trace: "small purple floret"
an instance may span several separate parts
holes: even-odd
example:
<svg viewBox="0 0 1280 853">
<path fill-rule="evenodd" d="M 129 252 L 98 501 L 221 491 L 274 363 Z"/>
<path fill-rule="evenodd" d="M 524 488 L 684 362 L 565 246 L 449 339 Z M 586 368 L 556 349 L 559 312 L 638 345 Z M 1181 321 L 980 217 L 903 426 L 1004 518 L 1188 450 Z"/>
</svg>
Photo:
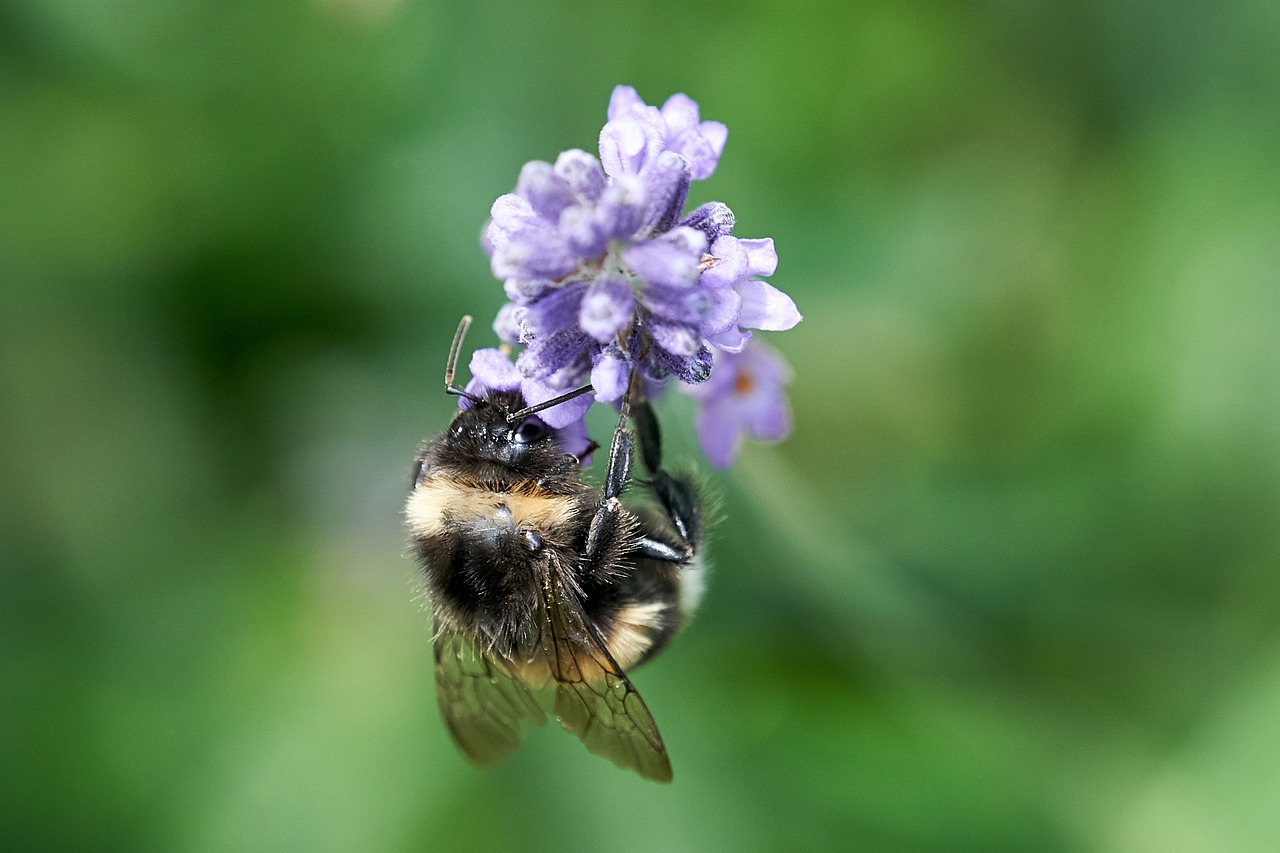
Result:
<svg viewBox="0 0 1280 853">
<path fill-rule="evenodd" d="M 700 445 L 712 464 L 720 468 L 728 468 L 739 451 L 743 436 L 748 434 L 757 439 L 772 441 L 780 440 L 790 432 L 791 420 L 783 386 L 790 382 L 790 370 L 774 351 L 757 341 L 753 341 L 738 354 L 718 353 L 712 376 L 705 383 L 685 389 L 700 403 L 696 426 Z"/>
<path fill-rule="evenodd" d="M 612 176 L 625 173 L 639 174 L 664 150 L 678 153 L 689 163 L 693 180 L 704 180 L 714 172 L 727 141 L 727 128 L 719 122 L 701 121 L 697 103 L 683 94 L 678 93 L 670 97 L 660 109 L 645 104 L 633 87 L 617 86 L 611 98 L 607 115 L 608 121 L 601 133 L 600 143 L 602 160 L 607 173 Z"/>
</svg>

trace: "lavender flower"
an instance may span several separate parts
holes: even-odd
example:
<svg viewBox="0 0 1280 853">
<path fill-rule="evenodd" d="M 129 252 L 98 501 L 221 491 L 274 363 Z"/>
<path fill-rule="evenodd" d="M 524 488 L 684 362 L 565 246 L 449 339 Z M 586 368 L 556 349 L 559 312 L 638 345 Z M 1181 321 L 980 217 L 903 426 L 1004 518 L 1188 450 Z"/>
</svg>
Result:
<svg viewBox="0 0 1280 853">
<path fill-rule="evenodd" d="M 790 432 L 791 419 L 783 388 L 790 380 L 790 370 L 775 351 L 754 339 L 736 353 L 717 353 L 715 374 L 705 383 L 684 389 L 701 403 L 696 425 L 700 445 L 712 464 L 720 468 L 728 468 L 739 450 L 744 433 L 763 440 L 780 440 Z"/>
<path fill-rule="evenodd" d="M 515 364 L 484 361 L 477 376 L 521 387 L 531 404 L 589 382 L 595 401 L 617 402 L 635 380 L 647 396 L 655 396 L 672 376 L 693 387 L 709 380 L 716 364 L 746 348 L 753 330 L 783 330 L 801 320 L 792 299 L 758 277 L 772 275 L 778 262 L 772 239 L 739 239 L 733 235 L 734 215 L 726 205 L 713 201 L 683 215 L 691 183 L 713 174 L 728 138 L 724 124 L 701 120 L 698 105 L 683 94 L 672 95 L 660 108 L 645 104 L 631 86 L 614 89 L 599 141 L 600 159 L 580 149 L 563 152 L 554 163 L 531 161 L 521 171 L 515 191 L 494 201 L 483 244 L 509 299 L 493 326 L 504 343 L 525 345 Z M 568 425 L 581 415 L 565 403 L 544 414 Z"/>
</svg>

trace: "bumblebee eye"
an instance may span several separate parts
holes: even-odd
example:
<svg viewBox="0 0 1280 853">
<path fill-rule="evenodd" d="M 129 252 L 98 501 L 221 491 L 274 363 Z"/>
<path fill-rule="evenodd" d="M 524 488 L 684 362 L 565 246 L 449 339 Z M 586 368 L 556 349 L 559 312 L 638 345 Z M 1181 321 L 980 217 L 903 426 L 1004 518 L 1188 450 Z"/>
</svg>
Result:
<svg viewBox="0 0 1280 853">
<path fill-rule="evenodd" d="M 525 445 L 534 443 L 548 435 L 550 431 L 549 427 L 537 417 L 528 417 L 514 430 L 513 437 L 516 443 Z"/>
<path fill-rule="evenodd" d="M 423 461 L 420 458 L 419 460 L 415 460 L 411 475 L 411 488 L 416 487 L 420 482 L 425 471 L 425 466 Z"/>
</svg>

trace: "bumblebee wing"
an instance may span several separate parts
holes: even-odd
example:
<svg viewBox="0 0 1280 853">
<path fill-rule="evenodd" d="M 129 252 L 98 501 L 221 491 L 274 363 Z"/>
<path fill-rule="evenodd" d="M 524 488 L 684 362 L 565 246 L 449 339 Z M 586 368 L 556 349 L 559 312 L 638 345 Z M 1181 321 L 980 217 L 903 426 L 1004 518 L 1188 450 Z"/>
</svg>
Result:
<svg viewBox="0 0 1280 853">
<path fill-rule="evenodd" d="M 563 727 L 579 737 L 590 751 L 654 781 L 667 782 L 673 778 L 669 758 L 655 722 L 640 695 L 606 649 L 598 631 L 591 625 L 576 594 L 557 581 L 552 585 L 546 602 L 548 631 L 544 632 L 543 643 L 556 685 L 555 712 Z"/>
<path fill-rule="evenodd" d="M 479 650 L 473 640 L 456 632 L 439 630 L 434 645 L 438 705 L 442 715 L 455 742 L 465 755 L 476 764 L 485 766 L 498 763 L 519 746 L 522 722 L 544 725 L 546 717 L 530 686 L 513 674 L 512 663 L 496 655 Z"/>
</svg>

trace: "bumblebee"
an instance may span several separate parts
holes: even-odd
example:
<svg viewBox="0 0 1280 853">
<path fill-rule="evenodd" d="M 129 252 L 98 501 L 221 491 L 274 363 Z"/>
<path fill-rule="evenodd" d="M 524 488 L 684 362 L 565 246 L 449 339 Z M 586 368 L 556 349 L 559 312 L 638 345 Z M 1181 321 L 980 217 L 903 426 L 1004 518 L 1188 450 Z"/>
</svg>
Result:
<svg viewBox="0 0 1280 853">
<path fill-rule="evenodd" d="M 659 427 L 649 403 L 628 392 L 610 445 L 602 492 L 582 480 L 580 458 L 566 453 L 537 413 L 592 389 L 589 385 L 531 407 L 518 391 L 484 391 L 474 394 L 454 385 L 455 366 L 470 317 L 464 317 L 454 338 L 445 370 L 445 392 L 468 400 L 442 435 L 425 443 L 416 455 L 405 513 L 413 551 L 422 568 L 435 622 L 435 669 L 439 709 L 458 748 L 477 765 L 497 764 L 519 745 L 524 723 L 543 724 L 549 711 L 591 751 L 654 781 L 671 781 L 670 760 L 652 715 L 624 671 L 651 659 L 667 645 L 691 612 L 703 585 L 699 553 L 702 517 L 697 492 L 690 480 L 662 469 Z M 630 479 L 635 444 L 648 475 L 642 478 L 647 504 L 625 507 L 620 498 Z"/>
</svg>

